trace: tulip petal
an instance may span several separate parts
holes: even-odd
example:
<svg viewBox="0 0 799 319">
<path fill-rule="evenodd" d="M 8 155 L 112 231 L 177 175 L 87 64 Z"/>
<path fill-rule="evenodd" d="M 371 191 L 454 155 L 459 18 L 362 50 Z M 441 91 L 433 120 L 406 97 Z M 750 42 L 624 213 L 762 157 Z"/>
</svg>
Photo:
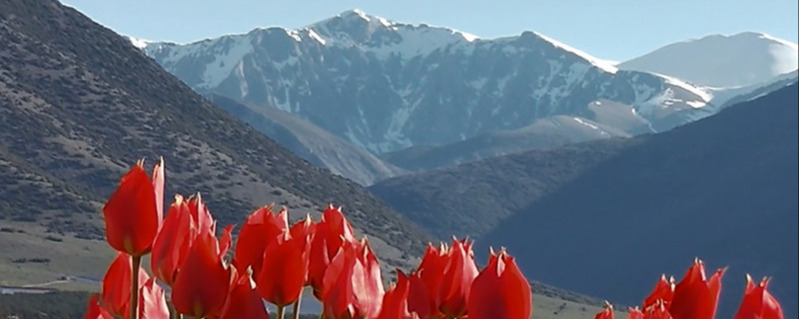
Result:
<svg viewBox="0 0 799 319">
<path fill-rule="evenodd" d="M 166 304 L 165 293 L 163 289 L 155 283 L 155 279 L 153 278 L 147 280 L 140 290 L 139 299 L 139 310 L 140 318 L 153 319 L 169 319 L 170 315 L 167 303 Z"/>
<path fill-rule="evenodd" d="M 169 286 L 173 284 L 178 271 L 184 260 L 189 250 L 192 239 L 192 233 L 191 229 L 192 219 L 187 206 L 180 195 L 175 197 L 175 201 L 170 207 L 164 223 L 154 241 L 151 258 L 151 270 L 154 276 Z"/>
<path fill-rule="evenodd" d="M 164 171 L 164 164 L 163 157 L 161 157 L 154 167 L 152 177 L 152 181 L 155 197 L 156 208 L 159 225 L 163 221 L 164 191 L 165 178 Z"/>
<path fill-rule="evenodd" d="M 188 205 L 189 211 L 192 215 L 195 226 L 199 232 L 208 232 L 215 235 L 215 229 L 216 223 L 203 201 L 200 192 L 188 198 Z"/>
<path fill-rule="evenodd" d="M 128 313 L 129 306 L 130 302 L 132 258 L 128 255 L 124 253 L 118 253 L 116 257 L 109 267 L 103 280 L 102 285 L 102 293 L 103 307 L 115 316 L 122 316 Z M 139 283 L 139 288 L 150 278 L 147 274 L 141 267 L 138 269 Z"/>
<path fill-rule="evenodd" d="M 234 275 L 235 279 L 228 296 L 227 301 L 221 313 L 220 319 L 237 319 L 241 318 L 256 319 L 268 319 L 270 318 L 265 308 L 261 297 L 255 289 L 250 274 L 245 273 Z"/>
<path fill-rule="evenodd" d="M 224 228 L 219 240 L 219 258 L 224 259 L 232 244 L 232 231 L 235 225 L 229 225 Z"/>
<path fill-rule="evenodd" d="M 409 311 L 408 306 L 408 300 L 410 289 L 410 285 L 409 278 L 401 270 L 397 269 L 397 282 L 390 287 L 383 297 L 380 313 L 377 319 L 399 319 L 414 318 Z M 416 319 L 420 317 L 415 314 Z"/>
<path fill-rule="evenodd" d="M 421 318 L 429 318 L 438 312 L 434 299 L 432 298 L 429 290 L 422 278 L 420 274 L 421 271 L 414 271 L 408 278 L 409 284 L 408 305 L 409 311 L 416 314 Z"/>
<path fill-rule="evenodd" d="M 99 294 L 94 293 L 96 294 L 92 294 L 89 300 L 86 315 L 85 313 L 84 319 L 115 319 L 109 312 L 99 306 Z"/>
<path fill-rule="evenodd" d="M 674 278 L 667 279 L 665 274 L 663 274 L 650 295 L 644 300 L 643 307 L 645 309 L 655 304 L 656 300 L 662 300 L 667 307 L 671 302 L 673 298 L 675 285 L 674 282 Z"/>
</svg>

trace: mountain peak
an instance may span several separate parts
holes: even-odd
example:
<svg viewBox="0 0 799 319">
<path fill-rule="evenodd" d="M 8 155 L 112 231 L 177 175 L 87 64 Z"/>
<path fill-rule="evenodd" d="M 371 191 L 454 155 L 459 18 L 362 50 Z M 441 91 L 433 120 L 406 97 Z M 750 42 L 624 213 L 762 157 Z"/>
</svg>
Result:
<svg viewBox="0 0 799 319">
<path fill-rule="evenodd" d="M 686 43 L 697 42 L 723 41 L 730 42 L 734 41 L 739 42 L 748 41 L 744 43 L 771 42 L 796 48 L 798 44 L 782 39 L 778 38 L 762 32 L 750 31 L 744 31 L 730 35 L 718 34 L 713 34 L 702 37 L 698 39 L 693 39 L 685 41 Z"/>
<path fill-rule="evenodd" d="M 381 18 L 376 16 L 370 15 L 359 9 L 355 8 L 343 12 L 337 15 L 339 17 L 346 19 L 361 19 L 366 21 L 369 22 L 372 20 L 379 19 L 383 19 Z"/>
<path fill-rule="evenodd" d="M 799 50 L 796 43 L 777 38 L 764 33 L 747 31 L 731 35 L 715 34 L 667 45 L 637 58 L 619 64 L 619 69 L 654 72 L 679 78 L 700 85 L 717 88 L 736 88 L 765 82 L 779 75 L 796 70 L 799 66 Z"/>
</svg>

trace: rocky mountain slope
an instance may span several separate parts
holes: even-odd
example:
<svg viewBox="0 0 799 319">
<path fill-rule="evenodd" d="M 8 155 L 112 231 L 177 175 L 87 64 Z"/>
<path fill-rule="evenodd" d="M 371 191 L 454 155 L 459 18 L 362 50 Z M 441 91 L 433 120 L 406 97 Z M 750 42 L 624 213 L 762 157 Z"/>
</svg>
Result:
<svg viewBox="0 0 799 319">
<path fill-rule="evenodd" d="M 698 85 L 720 88 L 742 87 L 769 81 L 779 75 L 794 71 L 799 67 L 799 50 L 797 44 L 761 33 L 751 32 L 745 32 L 732 35 L 710 35 L 702 38 L 673 43 L 631 60 L 620 63 L 618 67 L 624 70 L 633 70 L 659 73 L 679 78 Z"/>
<path fill-rule="evenodd" d="M 458 142 L 439 146 L 424 146 L 407 148 L 393 152 L 382 154 L 381 158 L 388 162 L 408 170 L 417 171 L 425 171 L 438 168 L 449 167 L 482 159 L 540 149 L 550 149 L 565 145 L 587 141 L 624 137 L 629 137 L 633 135 L 611 126 L 582 118 L 562 115 L 558 115 L 536 120 L 530 125 L 516 130 L 491 132 Z M 604 113 L 615 117 L 614 122 L 620 124 L 626 121 L 634 125 L 645 123 L 629 112 L 626 106 L 603 100 L 589 104 L 588 109 L 601 118 Z"/>
<path fill-rule="evenodd" d="M 799 86 L 796 81 L 773 92 L 727 108 L 717 115 L 659 134 L 626 139 L 589 142 L 548 151 L 535 151 L 471 163 L 453 168 L 391 179 L 372 186 L 371 190 L 395 208 L 440 236 L 449 231 L 477 235 L 477 247 L 504 246 L 523 253 L 516 259 L 524 270 L 543 282 L 606 297 L 611 301 L 638 304 L 662 271 L 680 277 L 695 256 L 707 260 L 709 268 L 730 266 L 724 281 L 720 318 L 731 317 L 740 299 L 746 271 L 756 277 L 773 276 L 770 288 L 781 301 L 789 318 L 797 315 L 797 242 L 799 175 L 796 164 L 799 160 L 797 113 Z"/>
<path fill-rule="evenodd" d="M 534 202 L 541 199 L 605 161 L 616 156 L 634 143 L 630 140 L 617 138 L 558 147 L 552 150 L 538 150 L 472 162 L 454 167 L 407 175 L 385 180 L 370 187 L 370 191 L 392 207 L 439 238 L 447 238 L 453 234 L 480 239 L 494 229 L 505 219 Z"/>
<path fill-rule="evenodd" d="M 370 185 L 379 180 L 402 174 L 404 171 L 384 161 L 365 150 L 309 122 L 287 112 L 274 108 L 248 106 L 235 100 L 215 94 L 211 94 L 207 97 L 214 104 L 238 118 L 246 122 L 293 153 L 317 166 L 328 169 L 333 173 L 347 178 L 362 185 Z"/>
<path fill-rule="evenodd" d="M 12 230 L 3 233 L 3 264 L 30 252 L 22 247 L 51 234 L 62 243 L 86 248 L 81 257 L 103 253 L 87 248 L 94 247 L 90 240 L 74 242 L 64 238 L 102 239 L 102 223 L 98 210 L 118 184 L 120 176 L 138 159 L 145 156 L 151 164 L 160 155 L 166 160 L 167 194 L 200 192 L 221 224 L 240 223 L 256 206 L 274 203 L 287 206 L 297 219 L 309 212 L 318 212 L 330 202 L 341 204 L 360 234 L 368 234 L 388 267 L 402 265 L 424 248 L 429 236 L 374 198 L 359 185 L 310 165 L 252 128 L 202 98 L 131 45 L 128 40 L 93 22 L 73 9 L 61 6 L 57 1 L 2 1 L 0 6 L 0 120 L 0 210 L 2 224 Z M 93 265 L 91 270 L 77 268 L 61 269 L 44 265 L 24 268 L 42 270 L 41 278 L 69 271 L 86 272 L 99 271 L 108 263 Z M 3 280 L 23 277 L 13 274 L 21 268 L 0 266 Z M 45 259 L 70 250 L 65 248 L 39 251 Z"/>
<path fill-rule="evenodd" d="M 466 33 L 446 28 L 398 23 L 353 10 L 297 30 L 274 27 L 182 45 L 167 43 L 149 43 L 142 49 L 171 73 L 199 92 L 212 92 L 246 102 L 253 107 L 276 107 L 305 119 L 376 154 L 417 146 L 445 145 L 496 132 L 523 129 L 538 120 L 558 116 L 576 117 L 612 127 L 628 134 L 663 131 L 707 115 L 701 109 L 711 97 L 704 92 L 679 80 L 641 72 L 620 70 L 587 54 L 535 32 L 525 32 L 518 36 L 495 39 L 479 39 Z M 636 121 L 622 121 L 630 126 L 613 127 L 620 119 L 601 117 L 588 108 L 590 103 L 607 99 L 624 107 L 623 118 L 634 117 Z M 568 125 L 560 128 L 566 136 L 575 135 Z"/>
</svg>

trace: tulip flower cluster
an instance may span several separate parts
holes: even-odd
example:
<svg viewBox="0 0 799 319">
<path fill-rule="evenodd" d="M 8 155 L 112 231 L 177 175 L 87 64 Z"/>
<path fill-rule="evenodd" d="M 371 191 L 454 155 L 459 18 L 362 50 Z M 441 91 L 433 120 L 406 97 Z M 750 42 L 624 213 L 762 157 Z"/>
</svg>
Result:
<svg viewBox="0 0 799 319">
<path fill-rule="evenodd" d="M 272 206 L 258 208 L 248 216 L 240 230 L 234 248 L 232 234 L 233 226 L 224 227 L 217 238 L 217 224 L 199 194 L 187 198 L 177 195 L 164 216 L 164 165 L 162 160 L 154 166 L 152 176 L 148 176 L 141 160 L 121 178 L 120 184 L 103 209 L 108 244 L 118 252 L 103 280 L 101 293 L 90 297 L 86 319 L 245 318 L 270 318 L 264 302 L 272 303 L 277 309 L 276 317 L 283 319 L 287 307 L 291 306 L 294 318 L 298 317 L 302 290 L 308 286 L 322 305 L 321 319 L 431 319 L 454 318 L 485 319 L 527 319 L 531 317 L 533 304 L 530 284 L 505 249 L 490 253 L 488 264 L 480 271 L 476 265 L 471 241 L 453 238 L 452 244 L 429 245 L 418 267 L 407 274 L 397 269 L 397 281 L 384 288 L 379 262 L 367 239 L 357 239 L 351 226 L 340 209 L 330 206 L 322 213 L 321 220 L 315 221 L 309 216 L 290 226 L 286 208 L 275 213 Z M 630 318 L 712 319 L 715 315 L 724 270 L 719 270 L 709 280 L 705 278 L 704 266 L 698 259 L 677 286 L 663 276 L 642 307 L 630 309 Z M 743 303 L 735 319 L 782 319 L 782 312 L 777 302 L 766 289 L 766 279 L 756 286 L 749 278 Z M 613 318 L 612 306 L 608 305 L 596 318 Z M 150 253 L 149 274 L 141 265 L 142 257 Z"/>
<path fill-rule="evenodd" d="M 689 269 L 680 283 L 675 285 L 674 277 L 667 279 L 666 274 L 662 275 L 649 296 L 644 300 L 642 308 L 637 307 L 629 309 L 628 319 L 714 319 L 722 286 L 721 281 L 726 269 L 719 269 L 708 279 L 706 275 L 704 263 L 697 258 Z M 763 279 L 759 285 L 755 285 L 751 277 L 747 275 L 747 282 L 743 299 L 734 319 L 783 319 L 783 312 L 778 302 L 767 290 L 768 279 Z M 595 316 L 595 319 L 614 319 L 613 307 L 607 302 L 605 308 Z"/>
<path fill-rule="evenodd" d="M 419 266 L 408 274 L 397 269 L 397 281 L 384 289 L 379 262 L 367 239 L 357 239 L 351 225 L 339 208 L 328 206 L 318 223 L 309 216 L 290 226 L 286 208 L 275 213 L 272 206 L 258 208 L 249 215 L 239 231 L 235 247 L 231 234 L 234 226 L 225 227 L 217 239 L 217 224 L 199 194 L 188 198 L 177 195 L 164 215 L 164 165 L 162 160 L 155 165 L 152 177 L 148 176 L 141 160 L 123 178 L 103 209 L 107 241 L 118 253 L 104 277 L 101 293 L 91 297 L 85 318 L 144 318 L 151 319 L 174 318 L 270 318 L 264 302 L 272 303 L 277 309 L 276 317 L 283 318 L 287 307 L 291 306 L 295 319 L 299 314 L 300 298 L 304 288 L 309 287 L 322 305 L 322 318 L 349 319 L 466 318 L 530 318 L 532 311 L 531 286 L 505 249 L 497 253 L 492 251 L 488 266 L 478 272 L 470 241 L 453 239 L 451 245 L 429 246 Z M 142 257 L 150 253 L 149 274 L 141 264 Z"/>
</svg>

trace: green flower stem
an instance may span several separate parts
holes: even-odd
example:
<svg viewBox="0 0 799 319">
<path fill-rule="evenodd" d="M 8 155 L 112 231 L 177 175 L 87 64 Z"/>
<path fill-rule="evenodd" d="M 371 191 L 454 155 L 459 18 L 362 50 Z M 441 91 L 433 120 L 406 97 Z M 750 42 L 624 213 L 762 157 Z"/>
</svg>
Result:
<svg viewBox="0 0 799 319">
<path fill-rule="evenodd" d="M 139 319 L 138 310 L 139 288 L 138 290 L 139 282 L 139 270 L 141 263 L 141 256 L 132 256 L 131 281 L 130 307 L 129 316 L 130 319 Z"/>
<path fill-rule="evenodd" d="M 292 315 L 293 319 L 299 319 L 300 313 L 300 305 L 302 297 L 302 295 L 301 293 L 297 301 L 293 304 Z"/>
<path fill-rule="evenodd" d="M 173 319 L 181 319 L 181 316 L 177 311 L 174 306 L 174 305 L 171 300 L 167 300 L 167 304 L 171 315 L 170 317 Z"/>
<path fill-rule="evenodd" d="M 284 306 L 279 306 L 277 307 L 277 311 L 276 318 L 279 319 L 284 319 Z"/>
</svg>

